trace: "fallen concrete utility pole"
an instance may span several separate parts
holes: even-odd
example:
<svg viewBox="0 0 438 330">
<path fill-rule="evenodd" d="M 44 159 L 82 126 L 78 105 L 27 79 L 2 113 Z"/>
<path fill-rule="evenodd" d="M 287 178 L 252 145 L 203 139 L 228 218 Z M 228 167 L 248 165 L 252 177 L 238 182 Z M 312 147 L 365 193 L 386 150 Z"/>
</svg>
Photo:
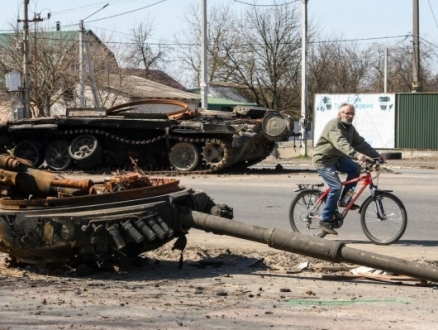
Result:
<svg viewBox="0 0 438 330">
<path fill-rule="evenodd" d="M 187 228 L 194 228 L 220 235 L 225 235 L 262 243 L 276 249 L 312 257 L 337 263 L 342 262 L 347 262 L 370 267 L 402 275 L 406 275 L 434 282 L 438 282 L 438 269 L 425 264 L 421 264 L 379 254 L 347 247 L 344 243 L 308 236 L 290 231 L 273 228 L 271 229 L 247 224 L 195 211 L 182 213 L 183 226 Z"/>
</svg>

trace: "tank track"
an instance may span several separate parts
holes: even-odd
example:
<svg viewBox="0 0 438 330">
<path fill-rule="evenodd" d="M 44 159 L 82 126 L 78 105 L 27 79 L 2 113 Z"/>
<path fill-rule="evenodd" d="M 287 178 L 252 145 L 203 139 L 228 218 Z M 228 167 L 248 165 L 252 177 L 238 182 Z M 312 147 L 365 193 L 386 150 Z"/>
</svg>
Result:
<svg viewBox="0 0 438 330">
<path fill-rule="evenodd" d="M 131 139 L 118 135 L 109 132 L 101 129 L 68 129 L 61 131 L 53 131 L 52 134 L 60 137 L 65 136 L 83 134 L 92 134 L 98 136 L 128 145 L 137 146 L 153 144 L 165 140 L 169 140 L 194 143 L 203 146 L 210 143 L 220 143 L 225 149 L 225 155 L 219 164 L 212 165 L 202 161 L 198 170 L 192 171 L 186 173 L 175 170 L 170 164 L 167 168 L 160 167 L 153 168 L 149 167 L 137 167 L 146 174 L 157 174 L 169 176 L 174 176 L 188 174 L 207 174 L 217 172 L 232 166 L 236 153 L 230 142 L 225 139 L 217 138 L 197 138 L 184 136 L 163 134 L 149 139 Z M 87 173 L 100 172 L 113 172 L 117 170 L 134 171 L 135 169 L 134 165 L 125 164 L 123 167 L 109 167 L 99 166 L 83 170 L 73 162 L 70 168 L 61 172 L 65 173 L 82 171 Z M 20 134 L 25 134 L 29 131 L 21 131 Z M 49 169 L 50 171 L 57 172 L 53 170 Z"/>
<path fill-rule="evenodd" d="M 199 175 L 215 173 L 231 167 L 246 168 L 260 162 L 264 159 L 269 156 L 276 142 L 268 141 L 259 145 L 264 148 L 264 153 L 256 159 L 235 164 L 234 162 L 238 152 L 236 148 L 233 148 L 230 141 L 226 139 L 217 137 L 211 138 L 207 138 L 188 136 L 162 134 L 149 139 L 134 139 L 111 133 L 103 129 L 67 129 L 59 131 L 52 131 L 53 138 L 73 135 L 90 134 L 127 145 L 138 146 L 144 146 L 149 145 L 163 141 L 169 141 L 190 142 L 198 145 L 202 151 L 200 154 L 202 157 L 201 163 L 196 171 L 182 172 L 175 169 L 170 165 L 153 167 L 149 166 L 142 166 L 136 167 L 146 174 L 156 174 L 168 176 L 175 176 L 189 174 Z M 48 170 L 55 172 L 63 172 L 68 173 L 75 172 L 98 173 L 110 173 L 118 170 L 127 171 L 135 171 L 135 165 L 127 163 L 121 166 L 97 166 L 86 169 L 82 169 L 73 162 L 69 169 L 61 171 Z M 211 164 L 205 160 L 206 156 L 205 147 L 212 144 L 220 145 L 224 149 L 223 156 L 219 163 Z M 39 132 L 24 130 L 16 133 L 25 135 L 31 133 L 34 135 Z"/>
</svg>

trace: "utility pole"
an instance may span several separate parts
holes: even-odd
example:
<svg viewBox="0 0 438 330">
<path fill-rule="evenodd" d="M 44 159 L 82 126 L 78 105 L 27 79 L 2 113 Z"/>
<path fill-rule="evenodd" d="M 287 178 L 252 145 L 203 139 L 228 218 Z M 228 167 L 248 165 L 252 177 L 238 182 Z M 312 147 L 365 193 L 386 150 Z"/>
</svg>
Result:
<svg viewBox="0 0 438 330">
<path fill-rule="evenodd" d="M 84 62 L 83 58 L 84 52 L 85 34 L 84 21 L 105 8 L 110 4 L 105 4 L 105 5 L 85 18 L 79 22 L 79 69 L 80 91 L 80 108 L 85 108 L 85 97 L 84 88 L 85 90 L 84 83 Z M 93 87 L 93 93 L 95 100 L 95 107 L 100 107 L 100 103 L 98 99 L 97 90 L 95 84 L 93 69 L 91 66 L 91 61 L 88 49 L 88 45 L 86 45 L 87 49 L 88 64 L 90 72 L 90 76 L 92 81 Z"/>
<path fill-rule="evenodd" d="M 412 92 L 420 92 L 421 90 L 420 62 L 420 58 L 419 39 L 420 38 L 419 31 L 419 0 L 413 0 L 413 75 L 412 88 Z"/>
<path fill-rule="evenodd" d="M 80 108 L 85 108 L 85 104 L 84 85 L 84 68 L 83 53 L 84 37 L 85 31 L 84 27 L 83 20 L 80 20 L 79 42 L 79 69 L 80 89 Z"/>
<path fill-rule="evenodd" d="M 29 0 L 24 0 L 24 5 L 23 12 L 24 10 L 23 31 L 23 49 L 24 53 L 23 62 L 24 86 L 24 97 L 23 101 L 24 105 L 24 114 L 25 118 L 30 118 L 30 84 L 29 63 L 30 65 L 29 58 L 29 29 L 28 10 Z"/>
<path fill-rule="evenodd" d="M 384 55 L 384 93 L 387 93 L 387 89 L 388 65 L 388 48 L 385 48 Z"/>
<path fill-rule="evenodd" d="M 302 0 L 302 71 L 301 78 L 302 82 L 301 87 L 301 116 L 300 120 L 301 132 L 301 140 L 302 142 L 301 155 L 307 157 L 307 134 L 308 116 L 308 112 L 307 79 L 307 4 L 308 0 Z"/>
<path fill-rule="evenodd" d="M 29 57 L 29 22 L 38 22 L 44 20 L 40 18 L 35 18 L 32 20 L 28 20 L 28 10 L 29 0 L 24 0 L 23 12 L 24 18 L 23 20 L 18 19 L 17 22 L 23 22 L 23 69 L 24 81 L 23 96 L 22 100 L 24 108 L 24 118 L 31 118 L 30 107 L 30 79 L 29 66 L 30 62 Z"/>
<path fill-rule="evenodd" d="M 208 104 L 208 86 L 207 73 L 208 69 L 207 60 L 207 5 L 206 0 L 201 0 L 201 59 L 201 77 L 200 81 L 201 97 L 201 107 L 207 110 Z"/>
<path fill-rule="evenodd" d="M 95 108 L 100 108 L 100 104 L 99 97 L 96 85 L 96 83 L 94 75 L 94 71 L 93 67 L 90 53 L 89 48 L 88 42 L 86 40 L 85 42 L 85 46 L 87 58 L 89 73 L 92 85 L 92 90 L 94 98 Z"/>
</svg>

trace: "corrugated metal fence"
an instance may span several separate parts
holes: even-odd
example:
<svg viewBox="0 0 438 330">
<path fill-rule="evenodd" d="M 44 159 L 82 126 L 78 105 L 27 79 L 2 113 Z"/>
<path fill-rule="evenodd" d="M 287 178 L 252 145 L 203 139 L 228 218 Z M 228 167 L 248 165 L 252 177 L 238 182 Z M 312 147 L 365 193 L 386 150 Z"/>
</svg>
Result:
<svg viewBox="0 0 438 330">
<path fill-rule="evenodd" d="M 438 94 L 434 93 L 408 93 L 404 94 L 396 94 L 395 143 L 396 148 L 431 149 L 438 149 Z"/>
</svg>

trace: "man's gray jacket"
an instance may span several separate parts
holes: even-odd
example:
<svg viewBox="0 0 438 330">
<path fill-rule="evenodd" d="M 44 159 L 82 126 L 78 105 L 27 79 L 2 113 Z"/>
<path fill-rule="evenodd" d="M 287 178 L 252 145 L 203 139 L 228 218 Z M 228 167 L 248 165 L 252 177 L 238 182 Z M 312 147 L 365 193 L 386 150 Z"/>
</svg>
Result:
<svg viewBox="0 0 438 330">
<path fill-rule="evenodd" d="M 329 121 L 324 128 L 318 141 L 313 151 L 313 165 L 317 168 L 321 168 L 334 166 L 342 156 L 346 156 L 356 160 L 360 153 L 372 158 L 376 158 L 381 155 L 365 141 L 363 137 L 360 136 L 353 125 L 343 124 L 339 117 Z"/>
</svg>

